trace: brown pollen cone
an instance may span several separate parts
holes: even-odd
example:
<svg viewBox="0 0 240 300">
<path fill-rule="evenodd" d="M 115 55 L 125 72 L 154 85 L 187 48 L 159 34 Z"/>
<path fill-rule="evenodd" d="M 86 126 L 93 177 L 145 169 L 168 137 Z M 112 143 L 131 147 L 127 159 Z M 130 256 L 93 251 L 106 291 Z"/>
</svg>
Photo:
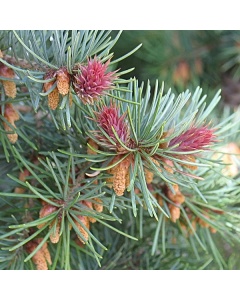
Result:
<svg viewBox="0 0 240 300">
<path fill-rule="evenodd" d="M 5 80 L 1 80 L 6 95 L 11 98 L 15 98 L 16 96 L 16 91 L 17 93 L 16 87 L 16 83 L 13 81 Z M 5 77 L 11 79 L 15 78 L 15 73 L 12 69 L 1 63 L 0 64 L 0 76 Z"/>
<path fill-rule="evenodd" d="M 166 196 L 172 201 L 176 204 L 176 205 L 169 203 L 168 205 L 171 215 L 171 221 L 175 223 L 180 217 L 180 208 L 179 206 L 185 201 L 185 197 L 181 192 L 179 189 L 179 187 L 177 184 L 173 185 L 173 188 L 175 192 L 174 194 L 169 187 L 166 187 Z"/>
<path fill-rule="evenodd" d="M 176 222 L 180 217 L 180 208 L 172 204 L 167 205 L 169 206 L 169 208 L 171 216 L 171 221 L 175 223 L 176 223 Z"/>
<path fill-rule="evenodd" d="M 50 253 L 47 247 L 47 243 L 44 243 L 42 247 L 36 252 L 32 258 L 33 263 L 36 265 L 38 271 L 39 270 L 48 270 L 48 264 L 51 265 L 52 263 Z M 29 254 L 33 252 L 41 242 L 44 239 L 40 238 L 37 238 L 37 239 L 29 241 L 26 245 L 26 250 Z"/>
<path fill-rule="evenodd" d="M 50 236 L 50 239 L 52 243 L 58 243 L 58 242 L 60 238 L 60 228 L 61 224 L 60 220 L 58 220 L 56 226 L 55 231 L 54 229 Z M 49 229 L 50 229 L 55 226 L 55 221 L 54 221 L 49 225 Z"/>
<path fill-rule="evenodd" d="M 93 203 L 93 207 L 96 211 L 101 213 L 103 211 L 103 207 L 102 200 L 99 198 L 94 198 L 94 202 L 95 201 L 99 203 Z"/>
<path fill-rule="evenodd" d="M 50 266 L 52 263 L 51 256 L 49 250 L 48 251 L 48 246 L 47 242 L 45 242 L 42 247 L 41 249 L 46 260 L 49 264 Z M 35 240 L 38 244 L 42 242 L 43 238 L 36 238 Z"/>
<path fill-rule="evenodd" d="M 70 85 L 70 74 L 68 72 L 66 67 L 62 67 L 64 68 L 60 68 L 56 73 L 57 82 L 57 86 L 58 90 L 61 95 L 67 95 L 69 91 Z"/>
<path fill-rule="evenodd" d="M 93 210 L 93 203 L 89 201 L 83 201 L 83 204 L 89 208 L 91 210 Z M 88 218 L 91 223 L 95 223 L 96 221 L 97 220 L 93 217 L 88 216 Z"/>
<path fill-rule="evenodd" d="M 9 103 L 5 105 L 4 116 L 7 121 L 15 128 L 16 128 L 15 121 L 19 120 L 19 116 L 18 114 L 11 103 Z M 6 135 L 11 143 L 15 143 L 16 142 L 18 138 L 18 134 L 16 133 L 10 133 Z M 3 125 L 6 132 L 12 132 L 13 130 L 7 123 L 3 122 Z"/>
<path fill-rule="evenodd" d="M 56 109 L 58 105 L 60 100 L 59 93 L 57 86 L 56 86 L 54 90 L 48 94 L 48 105 L 50 109 L 54 110 Z M 46 92 L 55 84 L 55 80 L 52 81 L 44 83 L 43 88 L 44 92 Z M 50 70 L 45 76 L 44 79 L 49 79 L 54 77 L 57 75 L 53 72 L 55 71 Z"/>
<path fill-rule="evenodd" d="M 50 204 L 45 204 L 41 209 L 39 213 L 39 218 L 42 218 L 48 215 L 49 215 L 57 210 L 57 207 L 54 206 Z M 43 224 L 40 224 L 37 226 L 39 229 L 43 227 L 46 223 L 41 223 Z"/>
<path fill-rule="evenodd" d="M 83 227 L 80 223 L 75 220 L 74 221 L 74 222 L 77 227 L 82 235 L 85 239 L 87 241 L 89 236 L 88 233 Z M 87 216 L 83 216 L 79 215 L 77 216 L 78 218 L 87 228 L 88 230 L 90 227 L 89 220 Z M 84 244 L 85 244 L 85 242 L 81 237 L 80 235 L 77 235 L 80 241 Z"/>
<path fill-rule="evenodd" d="M 49 226 L 49 230 L 50 230 L 55 226 L 55 222 L 57 222 L 55 229 L 53 229 L 53 231 L 50 236 L 50 239 L 52 243 L 58 243 L 60 237 L 60 233 L 61 221 L 59 218 L 58 220 L 54 219 L 50 224 Z M 45 202 L 42 203 L 43 206 L 40 211 L 39 214 L 39 218 L 41 218 L 46 217 L 46 216 L 51 214 L 57 210 L 58 208 L 55 206 Z M 39 228 L 40 229 L 47 223 L 42 223 L 36 226 Z"/>
<path fill-rule="evenodd" d="M 48 94 L 48 105 L 50 109 L 54 110 L 56 109 L 58 105 L 60 100 L 59 96 L 59 92 L 57 88 L 57 86 L 52 92 Z"/>
<path fill-rule="evenodd" d="M 166 193 L 169 199 L 176 203 L 180 204 L 184 203 L 185 199 L 185 197 L 181 192 L 179 189 L 179 187 L 176 183 L 174 186 L 173 184 L 173 188 L 175 192 L 175 194 L 169 189 L 171 188 L 167 188 L 167 193 Z"/>
<path fill-rule="evenodd" d="M 111 179 L 110 177 L 108 181 L 110 188 L 111 186 L 114 190 L 116 194 L 116 195 L 121 196 L 123 195 L 128 183 L 127 180 L 128 182 L 127 174 L 129 173 L 129 169 L 132 157 L 129 155 L 122 161 L 112 168 L 108 170 L 108 173 L 113 175 Z M 111 164 L 119 160 L 120 159 L 120 155 L 118 156 L 116 156 L 111 163 Z"/>
</svg>

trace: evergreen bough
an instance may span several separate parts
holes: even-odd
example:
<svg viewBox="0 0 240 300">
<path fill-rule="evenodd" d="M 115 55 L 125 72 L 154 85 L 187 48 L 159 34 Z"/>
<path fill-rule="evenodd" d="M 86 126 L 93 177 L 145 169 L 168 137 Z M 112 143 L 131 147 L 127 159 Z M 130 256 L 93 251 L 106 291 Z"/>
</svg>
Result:
<svg viewBox="0 0 240 300">
<path fill-rule="evenodd" d="M 1 100 L 0 113 L 0 163 L 1 171 L 0 188 L 0 268 L 4 270 L 63 269 L 232 269 L 238 268 L 235 250 L 239 245 L 239 194 L 238 157 L 231 154 L 240 152 L 236 142 L 239 130 L 239 110 L 232 112 L 225 109 L 220 117 L 213 114 L 221 98 L 219 90 L 212 99 L 207 99 L 199 86 L 194 91 L 186 90 L 176 96 L 171 89 L 165 91 L 164 84 L 156 80 L 154 86 L 148 81 L 140 83 L 135 77 L 123 78 L 135 68 L 124 70 L 118 68 L 118 63 L 139 49 L 141 45 L 119 58 L 115 58 L 112 49 L 120 36 L 121 32 L 112 37 L 110 31 L 44 30 L 34 30 L 16 31 L 0 31 L 0 62 Z"/>
</svg>

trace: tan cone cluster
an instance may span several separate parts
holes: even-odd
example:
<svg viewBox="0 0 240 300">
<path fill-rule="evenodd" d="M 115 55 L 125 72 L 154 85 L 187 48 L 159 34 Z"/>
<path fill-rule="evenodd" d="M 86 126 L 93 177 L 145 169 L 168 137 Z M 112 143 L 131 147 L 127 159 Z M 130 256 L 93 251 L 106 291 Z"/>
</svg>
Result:
<svg viewBox="0 0 240 300">
<path fill-rule="evenodd" d="M 15 121 L 19 120 L 19 115 L 11 103 L 6 103 L 8 104 L 5 104 L 4 114 L 4 118 L 15 128 L 16 128 Z M 18 140 L 18 134 L 16 133 L 7 133 L 9 132 L 13 132 L 14 130 L 5 122 L 3 122 L 3 125 L 8 137 L 9 141 L 13 144 Z M 0 111 L 1 113 L 1 109 L 0 107 Z"/>
<path fill-rule="evenodd" d="M 15 98 L 16 96 L 17 91 L 16 84 L 14 81 L 8 80 L 1 80 L 1 82 L 3 86 L 6 96 L 10 97 L 11 98 Z M 0 76 L 3 77 L 11 79 L 14 79 L 16 76 L 14 71 L 13 70 L 2 63 L 0 63 Z"/>
<path fill-rule="evenodd" d="M 170 188 L 166 185 L 165 186 L 163 190 L 164 190 L 164 194 L 175 204 L 169 203 L 167 203 L 170 213 L 170 220 L 175 223 L 180 217 L 181 212 L 180 209 L 180 205 L 184 203 L 185 201 L 185 197 L 181 192 L 179 189 L 179 187 L 176 183 L 174 186 L 173 184 L 173 188 L 175 192 L 175 193 L 172 192 Z M 155 196 L 160 206 L 163 206 L 163 201 L 162 197 L 159 194 L 155 195 Z"/>
<path fill-rule="evenodd" d="M 38 271 L 39 270 L 48 270 L 48 264 L 51 265 L 52 263 L 50 252 L 49 252 L 47 243 L 45 242 L 41 248 L 33 255 L 32 260 L 35 265 L 36 265 Z M 26 244 L 25 249 L 26 247 L 26 250 L 29 254 L 33 252 L 43 240 L 42 238 L 37 238 L 33 240 L 32 240 Z"/>
<path fill-rule="evenodd" d="M 85 240 L 88 241 L 89 235 L 87 231 L 85 229 L 78 221 L 74 220 L 74 222 L 81 234 L 84 238 L 84 239 L 79 235 L 77 235 L 77 236 L 81 243 L 85 244 L 86 243 Z M 80 222 L 89 230 L 90 228 L 90 222 L 88 217 L 86 216 L 79 215 L 77 216 Z"/>
<path fill-rule="evenodd" d="M 101 199 L 99 198 L 94 198 L 93 200 L 97 202 L 98 203 L 93 203 L 93 207 L 97 212 L 101 213 L 103 210 L 103 203 Z"/>
<path fill-rule="evenodd" d="M 175 193 L 172 192 L 170 188 L 167 187 L 166 194 L 167 197 L 175 203 L 176 204 L 173 204 L 169 203 L 168 206 L 170 211 L 171 217 L 171 221 L 175 223 L 180 217 L 180 205 L 185 202 L 185 197 L 181 192 L 179 189 L 179 187 L 176 183 L 174 186 L 173 184 L 173 188 L 175 192 Z"/>
<path fill-rule="evenodd" d="M 90 223 L 94 223 L 97 221 L 96 218 L 95 218 L 91 216 L 77 215 L 78 218 L 82 224 L 80 224 L 77 220 L 74 220 L 74 222 L 77 227 L 82 235 L 86 241 L 88 241 L 89 235 L 85 228 L 84 227 L 85 226 L 88 230 L 90 229 Z M 82 204 L 87 207 L 90 211 L 94 211 L 94 210 L 100 213 L 103 211 L 103 203 L 101 199 L 99 198 L 94 198 L 93 200 L 94 202 L 89 201 L 85 200 L 81 201 L 81 205 Z M 82 238 L 81 236 L 77 234 L 77 236 L 82 245 L 86 243 Z M 82 225 L 83 224 L 84 225 L 83 227 Z M 96 202 L 98 203 L 93 203 Z"/>
<path fill-rule="evenodd" d="M 115 166 L 108 170 L 107 172 L 113 176 L 107 179 L 107 181 L 108 185 L 115 191 L 116 195 L 121 196 L 123 195 L 125 190 L 128 186 L 130 182 L 129 169 L 131 162 L 132 157 L 129 155 L 122 161 Z M 117 155 L 110 163 L 110 165 L 111 165 L 115 163 L 121 159 L 121 155 Z"/>
<path fill-rule="evenodd" d="M 86 206 L 91 210 L 93 210 L 93 203 L 89 201 L 82 201 L 85 206 Z M 91 223 L 95 223 L 96 222 L 96 218 L 88 216 L 89 222 Z"/>
<path fill-rule="evenodd" d="M 59 93 L 57 87 L 56 87 L 53 91 L 48 94 L 48 105 L 50 109 L 55 110 L 58 106 L 60 100 Z"/>
<path fill-rule="evenodd" d="M 43 90 L 44 88 L 44 92 L 47 92 L 55 83 L 56 81 L 57 85 L 48 95 L 48 105 L 50 109 L 55 110 L 58 106 L 60 99 L 60 95 L 64 96 L 68 94 L 69 94 L 69 103 L 71 107 L 72 101 L 72 96 L 70 90 L 70 75 L 68 72 L 66 67 L 62 67 L 56 71 L 51 70 L 45 75 L 44 79 L 48 79 L 55 78 L 55 80 L 48 82 L 44 83 Z"/>
<path fill-rule="evenodd" d="M 43 201 L 42 202 L 43 206 L 40 211 L 39 214 L 39 218 L 41 218 L 46 217 L 46 216 L 51 214 L 57 210 L 58 209 L 57 207 L 47 203 Z M 52 243 L 58 243 L 60 236 L 60 228 L 61 220 L 58 220 L 56 226 L 56 230 L 53 230 L 53 231 L 50 236 L 50 239 Z M 49 228 L 50 231 L 54 225 L 55 227 L 55 224 L 56 220 L 54 220 L 50 223 Z M 37 226 L 40 230 L 46 223 L 42 223 Z"/>
<path fill-rule="evenodd" d="M 50 237 L 51 242 L 55 244 L 59 242 L 60 236 L 61 221 L 61 217 L 58 216 L 58 218 L 53 220 L 50 224 L 49 226 L 49 230 L 51 230 L 54 226 L 55 228 L 51 234 Z M 102 200 L 98 198 L 94 198 L 95 203 L 85 200 L 84 200 L 80 202 L 90 210 L 100 212 L 104 211 L 103 210 L 103 204 Z M 55 206 L 48 203 L 44 201 L 42 201 L 42 208 L 40 209 L 39 216 L 40 219 L 49 215 L 56 211 L 57 211 L 58 207 Z M 95 217 L 89 216 L 77 215 L 77 216 L 80 221 L 84 225 L 89 229 L 90 229 L 90 223 L 94 223 L 97 221 Z M 75 224 L 86 241 L 88 240 L 89 236 L 88 232 L 85 229 L 77 220 L 73 220 Z M 39 230 L 40 229 L 47 224 L 43 222 L 37 226 Z M 85 244 L 85 242 L 80 235 L 78 237 L 82 244 Z M 63 203 L 59 200 L 50 199 L 53 201 L 60 204 Z M 70 225 L 70 230 L 72 229 L 72 225 Z M 76 210 L 75 208 L 72 209 Z"/>
<path fill-rule="evenodd" d="M 68 72 L 66 67 L 62 67 L 64 68 L 61 68 L 56 72 L 57 88 L 60 94 L 63 95 L 67 95 L 69 93 L 70 85 L 70 74 Z"/>
</svg>

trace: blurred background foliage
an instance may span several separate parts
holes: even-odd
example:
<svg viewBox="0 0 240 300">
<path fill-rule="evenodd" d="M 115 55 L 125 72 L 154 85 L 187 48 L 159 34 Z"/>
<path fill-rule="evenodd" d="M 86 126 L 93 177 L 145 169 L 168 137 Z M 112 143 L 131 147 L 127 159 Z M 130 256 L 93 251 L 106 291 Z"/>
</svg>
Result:
<svg viewBox="0 0 240 300">
<path fill-rule="evenodd" d="M 118 64 L 118 68 L 127 68 L 136 67 L 132 73 L 136 77 L 141 81 L 146 81 L 148 78 L 153 85 L 156 79 L 165 82 L 165 89 L 172 88 L 176 93 L 180 92 L 184 89 L 195 89 L 198 85 L 202 87 L 204 92 L 211 98 L 219 88 L 222 90 L 222 100 L 220 108 L 226 105 L 232 108 L 236 108 L 240 103 L 240 31 L 222 30 L 124 30 L 117 44 L 113 48 L 116 57 L 123 55 L 137 46 L 142 43 L 142 47 L 128 58 Z"/>
</svg>

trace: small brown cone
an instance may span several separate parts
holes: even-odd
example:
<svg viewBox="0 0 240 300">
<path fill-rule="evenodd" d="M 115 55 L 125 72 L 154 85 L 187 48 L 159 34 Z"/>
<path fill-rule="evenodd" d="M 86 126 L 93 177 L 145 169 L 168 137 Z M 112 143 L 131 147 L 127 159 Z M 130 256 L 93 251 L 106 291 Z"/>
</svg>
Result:
<svg viewBox="0 0 240 300">
<path fill-rule="evenodd" d="M 174 186 L 173 184 L 173 188 L 175 192 L 175 194 L 169 189 L 171 188 L 167 188 L 167 194 L 168 198 L 172 200 L 174 202 L 178 204 L 180 204 L 184 203 L 185 199 L 185 197 L 181 192 L 179 189 L 179 187 L 176 183 Z"/>
<path fill-rule="evenodd" d="M 153 172 L 152 173 L 149 169 L 145 168 L 144 171 L 146 182 L 147 184 L 151 184 L 153 180 L 154 175 Z"/>
<path fill-rule="evenodd" d="M 169 204 L 169 208 L 171 216 L 171 221 L 175 223 L 176 223 L 176 222 L 180 217 L 180 208 L 175 206 L 176 205 Z"/>
<path fill-rule="evenodd" d="M 11 98 L 15 98 L 16 96 L 16 92 L 17 92 L 16 88 L 16 84 L 14 81 L 2 80 L 1 81 L 3 85 L 4 89 L 6 95 Z M 12 69 L 1 63 L 0 64 L 0 76 L 11 79 L 15 78 L 15 73 Z"/>
<path fill-rule="evenodd" d="M 4 114 L 5 119 L 15 128 L 16 128 L 15 121 L 19 120 L 19 116 L 18 114 L 11 103 L 9 103 L 5 105 L 5 109 Z M 10 133 L 6 135 L 11 143 L 15 143 L 16 142 L 18 138 L 18 134 L 16 133 Z M 3 122 L 3 125 L 6 132 L 12 132 L 13 130 L 7 123 Z"/>
<path fill-rule="evenodd" d="M 130 182 L 130 172 L 128 171 L 125 177 L 125 184 L 126 188 L 129 186 Z"/>
<path fill-rule="evenodd" d="M 10 81 L 4 80 L 3 82 L 2 80 L 3 87 L 5 92 L 7 96 L 11 98 L 15 98 L 16 96 L 17 91 L 16 87 L 16 83 L 12 81 Z"/>
<path fill-rule="evenodd" d="M 35 254 L 32 258 L 33 263 L 36 265 L 38 271 L 39 270 L 48 270 L 48 268 L 47 261 L 50 265 L 52 264 L 51 257 L 49 251 L 47 247 L 47 243 L 44 243 L 44 244 Z M 38 238 L 27 243 L 26 246 L 26 250 L 28 253 L 32 253 L 41 242 L 43 240 L 42 238 Z"/>
<path fill-rule="evenodd" d="M 39 213 L 39 218 L 42 218 L 48 215 L 49 215 L 57 210 L 57 207 L 54 206 L 50 204 L 45 204 L 41 209 Z M 46 223 L 41 223 L 43 224 L 40 224 L 37 226 L 39 229 L 43 227 Z"/>
<path fill-rule="evenodd" d="M 67 95 L 69 93 L 70 83 L 70 76 L 65 67 L 64 67 L 60 69 L 56 72 L 57 82 L 57 86 L 58 90 L 61 95 Z"/>
<path fill-rule="evenodd" d="M 84 229 L 82 225 L 75 220 L 75 224 L 79 230 L 82 235 L 85 239 L 87 241 L 89 236 L 87 231 Z M 80 214 L 78 217 L 82 224 L 86 226 L 87 228 L 88 230 L 90 226 L 88 217 L 84 216 L 80 216 Z M 85 244 L 85 241 L 80 237 L 82 236 L 78 235 L 79 240 L 84 244 Z"/>
<path fill-rule="evenodd" d="M 0 51 L 0 58 L 3 58 L 3 54 L 1 50 Z"/>
<path fill-rule="evenodd" d="M 57 87 L 57 85 L 54 90 L 48 94 L 48 105 L 50 109 L 55 110 L 57 107 L 59 103 L 60 99 L 59 95 L 59 91 Z M 56 81 L 55 80 L 48 82 L 44 83 L 43 88 L 44 92 L 45 92 L 49 91 L 50 87 L 51 89 L 53 85 L 54 85 Z M 44 79 L 56 78 L 56 73 L 52 70 L 50 70 L 44 77 Z"/>
<path fill-rule="evenodd" d="M 93 210 L 93 203 L 89 201 L 83 201 L 83 204 L 87 206 L 90 210 Z M 88 218 L 91 223 L 95 223 L 96 221 L 97 220 L 93 217 L 88 216 Z"/>
<path fill-rule="evenodd" d="M 101 213 L 103 211 L 103 207 L 102 200 L 99 198 L 94 198 L 94 202 L 95 201 L 99 203 L 93 203 L 93 207 L 96 211 Z"/>
<path fill-rule="evenodd" d="M 48 105 L 50 109 L 55 110 L 58 106 L 60 99 L 59 94 L 59 90 L 58 92 L 57 86 L 52 92 L 48 94 Z"/>
<path fill-rule="evenodd" d="M 109 170 L 108 169 L 108 173 L 113 175 L 114 176 L 107 181 L 110 185 L 110 187 L 112 183 L 112 188 L 113 188 L 116 194 L 116 195 L 121 196 L 123 195 L 125 190 L 127 186 L 126 178 L 128 173 L 129 173 L 129 168 L 131 161 L 131 157 L 129 156 L 119 163 L 114 167 Z M 118 156 L 113 159 L 112 163 L 117 162 L 115 161 L 119 160 L 119 157 Z"/>
<path fill-rule="evenodd" d="M 42 247 L 41 249 L 44 256 L 49 265 L 53 264 L 52 263 L 51 257 L 50 253 L 48 249 L 48 245 L 47 242 L 45 242 Z M 38 244 L 44 239 L 40 238 L 37 238 L 36 240 L 38 243 Z"/>
<path fill-rule="evenodd" d="M 114 179 L 113 180 L 113 188 L 116 194 L 116 195 L 121 196 L 123 195 L 126 188 L 126 175 L 127 171 L 126 168 L 121 165 L 121 163 L 119 163 L 113 170 Z"/>
<path fill-rule="evenodd" d="M 50 236 L 50 239 L 52 243 L 58 243 L 58 242 L 60 238 L 60 228 L 61 224 L 59 220 L 56 225 L 56 230 L 53 231 Z M 54 221 L 49 225 L 49 229 L 50 229 L 55 226 L 55 221 Z"/>
<path fill-rule="evenodd" d="M 16 133 L 12 133 L 10 134 L 11 133 L 7 134 L 8 140 L 11 141 L 9 142 L 13 144 L 17 142 L 16 141 L 18 140 L 18 134 Z M 6 132 L 10 131 L 9 132 L 13 131 L 12 128 L 5 123 L 4 124 L 4 128 Z"/>
</svg>

